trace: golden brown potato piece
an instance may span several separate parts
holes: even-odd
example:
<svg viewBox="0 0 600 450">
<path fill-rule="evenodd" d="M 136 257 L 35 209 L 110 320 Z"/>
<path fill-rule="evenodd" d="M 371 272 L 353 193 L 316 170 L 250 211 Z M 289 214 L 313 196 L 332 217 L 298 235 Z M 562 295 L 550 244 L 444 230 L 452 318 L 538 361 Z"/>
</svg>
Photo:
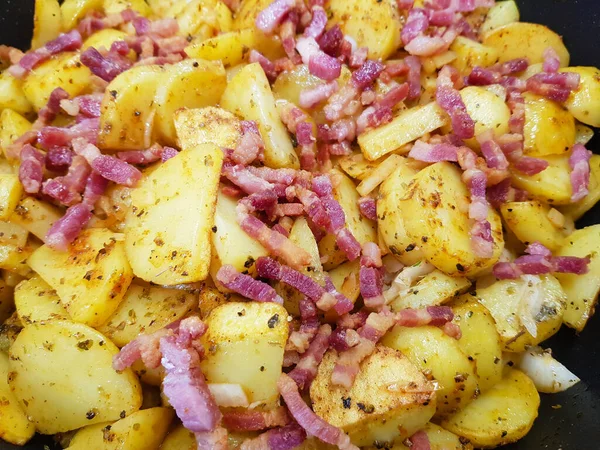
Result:
<svg viewBox="0 0 600 450">
<path fill-rule="evenodd" d="M 565 235 L 562 230 L 550 221 L 549 214 L 551 208 L 536 201 L 529 201 L 527 202 L 509 202 L 502 205 L 501 212 L 503 218 L 510 229 L 523 244 L 527 245 L 537 241 L 553 251 L 562 246 Z"/>
<path fill-rule="evenodd" d="M 175 112 L 174 119 L 174 124 L 177 136 L 177 143 L 181 149 L 190 148 L 203 143 L 213 143 L 218 146 L 224 148 L 235 149 L 241 136 L 242 130 L 240 120 L 233 114 L 221 108 L 210 106 L 205 108 L 193 109 L 182 109 Z"/>
<path fill-rule="evenodd" d="M 310 395 L 315 413 L 333 425 L 342 428 L 356 446 L 387 445 L 402 441 L 424 426 L 435 412 L 435 394 L 432 385 L 403 353 L 379 345 L 374 352 L 361 363 L 361 368 L 352 387 L 349 389 L 331 384 L 331 377 L 337 358 L 337 352 L 330 350 L 324 357 L 319 367 L 318 374 L 311 386 Z"/>
<path fill-rule="evenodd" d="M 537 417 L 540 400 L 539 395 L 532 381 L 524 374 L 518 370 L 512 369 L 504 376 L 503 380 L 487 392 L 481 395 L 462 410 L 441 423 L 444 428 L 471 441 L 476 447 L 491 448 L 517 441 L 528 433 Z"/>
<path fill-rule="evenodd" d="M 0 397 L 2 400 L 0 403 L 0 439 L 16 445 L 23 445 L 29 441 L 33 436 L 35 432 L 35 427 L 33 423 L 28 420 L 27 416 L 19 404 L 17 399 L 14 394 L 10 389 L 8 381 L 10 371 L 8 355 L 0 351 Z"/>
<path fill-rule="evenodd" d="M 213 144 L 203 144 L 183 151 L 173 158 L 169 159 L 141 181 L 139 185 L 131 194 L 132 206 L 126 220 L 125 243 L 127 254 L 135 275 L 147 281 L 165 285 L 173 285 L 204 280 L 208 274 L 211 252 L 211 229 L 214 224 L 214 214 L 223 155 L 222 150 Z"/>
<path fill-rule="evenodd" d="M 443 417 L 456 411 L 471 402 L 478 388 L 478 381 L 474 361 L 469 360 L 455 339 L 448 336 L 440 328 L 428 326 L 409 328 L 397 326 L 383 338 L 382 343 L 387 346 L 400 351 L 414 364 L 422 371 L 429 371 L 433 377 L 439 384 L 439 388 L 436 392 L 437 404 L 437 416 Z"/>
<path fill-rule="evenodd" d="M 112 360 L 119 350 L 111 341 L 97 331 L 82 324 L 68 321 L 52 321 L 42 324 L 32 324 L 21 331 L 10 350 L 10 369 L 12 376 L 8 379 L 11 389 L 39 432 L 46 434 L 69 431 L 88 425 L 119 419 L 123 412 L 127 415 L 139 409 L 142 401 L 141 388 L 136 376 L 129 368 L 118 374 L 112 367 Z"/>
<path fill-rule="evenodd" d="M 483 40 L 483 44 L 497 49 L 499 53 L 499 62 L 503 63 L 516 58 L 527 58 L 530 64 L 540 63 L 544 61 L 544 53 L 547 48 L 551 47 L 556 51 L 559 56 L 562 67 L 568 66 L 570 57 L 561 37 L 553 31 L 542 25 L 523 22 L 514 22 L 495 29 L 486 34 Z"/>
<path fill-rule="evenodd" d="M 472 276 L 485 270 L 497 262 L 504 245 L 500 216 L 491 208 L 488 214 L 493 241 L 493 256 L 489 258 L 482 258 L 475 255 L 472 249 L 469 231 L 472 225 L 468 215 L 468 191 L 461 178 L 461 173 L 457 167 L 447 162 L 435 163 L 419 172 L 413 179 L 405 197 L 400 202 L 400 209 L 411 212 L 404 215 L 404 224 L 408 235 L 412 241 L 418 244 L 426 259 L 440 270 L 451 276 Z"/>
<path fill-rule="evenodd" d="M 568 67 L 561 70 L 561 72 L 572 72 L 580 75 L 580 84 L 578 89 L 571 93 L 570 97 L 565 104 L 570 112 L 579 121 L 594 127 L 600 127 L 600 69 L 593 67 Z"/>
</svg>

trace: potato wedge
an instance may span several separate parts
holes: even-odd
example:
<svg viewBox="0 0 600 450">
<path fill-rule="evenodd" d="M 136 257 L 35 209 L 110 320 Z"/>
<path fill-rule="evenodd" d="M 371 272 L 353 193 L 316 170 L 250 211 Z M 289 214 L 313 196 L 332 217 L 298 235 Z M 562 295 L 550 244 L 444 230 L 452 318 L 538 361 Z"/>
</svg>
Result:
<svg viewBox="0 0 600 450">
<path fill-rule="evenodd" d="M 356 446 L 378 445 L 385 446 L 401 441 L 423 427 L 434 414 L 436 405 L 434 387 L 408 358 L 398 351 L 379 345 L 375 351 L 364 360 L 352 388 L 348 389 L 331 384 L 331 377 L 338 355 L 334 350 L 326 353 L 319 367 L 317 375 L 310 388 L 310 395 L 315 413 L 331 424 L 344 430 Z"/>
<path fill-rule="evenodd" d="M 7 381 L 10 373 L 9 362 L 8 356 L 4 353 L 0 352 L 0 398 L 3 400 L 0 403 L 0 439 L 15 445 L 23 445 L 29 441 L 33 436 L 35 432 L 35 427 L 33 423 L 28 420 L 27 416 L 19 404 L 17 399 L 11 391 Z"/>
<path fill-rule="evenodd" d="M 412 328 L 408 328 L 396 326 L 383 338 L 382 344 L 400 351 L 414 364 L 422 371 L 428 370 L 438 383 L 438 390 L 436 390 L 437 406 L 436 413 L 437 417 L 443 417 L 465 407 L 474 398 L 478 388 L 478 378 L 476 374 L 475 363 L 465 355 L 456 340 L 445 334 L 440 328 L 428 326 Z"/>
<path fill-rule="evenodd" d="M 53 223 L 62 217 L 62 213 L 60 209 L 50 204 L 32 197 L 25 197 L 17 205 L 13 214 L 9 220 L 21 226 L 41 240 L 44 241 L 47 234 Z"/>
<path fill-rule="evenodd" d="M 360 294 L 359 270 L 360 268 L 359 260 L 348 261 L 329 271 L 328 273 L 336 289 L 343 294 L 354 303 Z"/>
<path fill-rule="evenodd" d="M 155 407 L 138 411 L 122 419 L 110 424 L 103 423 L 87 426 L 79 430 L 72 439 L 68 448 L 70 450 L 118 450 L 122 449 L 133 450 L 158 450 L 168 430 L 175 412 L 170 408 L 162 407 Z"/>
<path fill-rule="evenodd" d="M 419 172 L 414 178 L 404 199 L 400 201 L 400 209 L 412 212 L 403 216 L 407 235 L 418 244 L 427 260 L 442 271 L 451 276 L 472 276 L 492 266 L 497 262 L 504 245 L 500 216 L 491 208 L 488 215 L 491 226 L 493 241 L 493 258 L 481 258 L 476 256 L 472 250 L 469 232 L 471 223 L 466 212 L 468 203 L 468 191 L 462 180 L 460 171 L 450 163 L 443 162 L 434 164 Z"/>
<path fill-rule="evenodd" d="M 581 122 L 594 127 L 600 127 L 600 69 L 593 67 L 586 67 L 579 66 L 575 67 L 562 68 L 561 72 L 570 72 L 580 74 L 580 84 L 578 89 L 571 93 L 569 99 L 565 102 L 565 106 L 574 117 Z"/>
<path fill-rule="evenodd" d="M 548 216 L 551 208 L 536 201 L 531 201 L 527 202 L 511 202 L 503 204 L 500 209 L 503 218 L 508 226 L 518 239 L 526 245 L 538 241 L 553 251 L 562 246 L 565 234 L 551 222 Z"/>
<path fill-rule="evenodd" d="M 488 12 L 484 22 L 481 27 L 481 33 L 484 34 L 508 24 L 515 22 L 519 22 L 520 16 L 518 6 L 514 0 L 505 0 L 494 3 L 495 4 Z"/>
<path fill-rule="evenodd" d="M 532 381 L 520 371 L 512 369 L 504 376 L 503 380 L 487 392 L 481 395 L 462 410 L 440 423 L 444 428 L 458 435 L 468 439 L 477 447 L 490 448 L 514 442 L 525 436 L 532 426 L 534 421 L 537 417 L 540 403 L 540 398 Z"/>
<path fill-rule="evenodd" d="M 103 5 L 103 0 L 64 0 L 60 6 L 61 12 L 62 30 L 70 30 L 76 26 L 79 21 L 91 11 L 101 10 Z"/>
<path fill-rule="evenodd" d="M 165 77 L 166 69 L 162 67 L 153 65 L 133 67 L 124 72 L 111 81 L 107 88 L 101 105 L 100 128 L 98 139 L 99 148 L 111 152 L 122 150 L 138 150 L 142 148 L 148 148 L 151 144 L 153 119 L 156 113 L 155 97 L 158 87 L 162 84 Z"/>
<path fill-rule="evenodd" d="M 7 154 L 7 147 L 25 133 L 31 129 L 32 125 L 27 119 L 17 112 L 11 109 L 7 108 L 0 113 L 0 146 L 5 157 L 11 164 L 18 160 L 18 155 Z M 2 80 L 2 75 L 0 75 L 0 90 L 1 88 Z"/>
<path fill-rule="evenodd" d="M 99 331 L 111 339 L 118 347 L 122 347 L 142 333 L 150 334 L 183 317 L 198 305 L 198 296 L 187 292 L 183 290 L 162 288 L 157 286 L 143 286 L 132 284 L 127 291 L 122 302 L 106 323 L 99 327 Z"/>
<path fill-rule="evenodd" d="M 279 393 L 277 389 L 277 381 L 281 373 L 284 350 L 289 330 L 286 310 L 276 303 L 238 302 L 230 302 L 213 309 L 206 321 L 209 329 L 202 339 L 206 349 L 206 358 L 200 363 L 204 374 L 209 383 L 227 383 L 240 384 L 248 396 L 250 403 L 258 402 L 273 408 L 279 400 Z"/>
<path fill-rule="evenodd" d="M 190 148 L 203 143 L 213 143 L 218 146 L 224 148 L 235 149 L 241 136 L 242 131 L 240 120 L 233 114 L 221 108 L 210 106 L 205 108 L 195 109 L 182 109 L 174 113 L 174 124 L 177 136 L 177 143 L 181 149 Z"/>
<path fill-rule="evenodd" d="M 31 72 L 23 82 L 23 92 L 28 101 L 33 104 L 34 108 L 38 111 L 47 104 L 50 95 L 55 88 L 61 87 L 72 97 L 80 95 L 86 92 L 90 87 L 91 71 L 84 65 L 80 63 L 79 54 L 66 52 L 55 56 L 46 62 L 36 67 L 35 71 Z"/>
<path fill-rule="evenodd" d="M 527 58 L 530 64 L 540 63 L 544 61 L 544 52 L 548 47 L 552 47 L 557 53 L 562 67 L 568 66 L 570 57 L 569 53 L 564 44 L 560 36 L 545 26 L 537 24 L 522 22 L 514 22 L 492 30 L 484 36 L 482 44 L 494 48 L 499 52 L 499 62 L 502 63 L 517 58 Z"/>
<path fill-rule="evenodd" d="M 486 308 L 479 303 L 470 294 L 466 294 L 451 303 L 454 314 L 453 322 L 461 328 L 462 337 L 457 341 L 459 346 L 465 354 L 474 359 L 479 380 L 479 390 L 484 393 L 501 380 L 502 376 L 502 344 L 493 318 Z"/>
<path fill-rule="evenodd" d="M 359 47 L 367 47 L 369 51 L 369 57 L 373 59 L 387 59 L 400 45 L 400 33 L 401 25 L 396 5 L 390 0 L 379 1 L 375 0 L 332 0 L 329 4 L 333 22 L 339 24 L 344 34 L 352 37 Z"/>
<path fill-rule="evenodd" d="M 140 384 L 130 368 L 119 374 L 112 367 L 112 357 L 118 353 L 117 347 L 99 332 L 82 324 L 68 321 L 51 321 L 44 324 L 33 324 L 23 329 L 10 349 L 10 372 L 9 383 L 20 404 L 39 432 L 46 434 L 69 431 L 84 426 L 118 419 L 122 413 L 127 415 L 139 409 L 142 400 Z"/>
<path fill-rule="evenodd" d="M 173 118 L 176 111 L 182 108 L 197 108 L 214 105 L 219 101 L 227 83 L 225 71 L 221 62 L 206 61 L 199 59 L 187 59 L 179 63 L 169 66 L 166 73 L 157 89 L 154 104 L 156 108 L 156 114 L 154 118 L 154 131 L 159 141 L 172 145 L 176 145 L 177 139 Z"/>
<path fill-rule="evenodd" d="M 0 75 L 0 109 L 4 110 L 7 109 L 11 109 L 20 114 L 25 114 L 32 111 L 32 105 L 29 100 L 25 97 L 23 90 L 23 81 L 12 76 L 7 71 L 3 71 Z"/>
<path fill-rule="evenodd" d="M 405 295 L 400 295 L 390 303 L 391 307 L 395 310 L 410 308 L 421 308 L 431 306 L 440 305 L 450 300 L 454 297 L 466 291 L 470 287 L 471 283 L 466 277 L 451 277 L 437 269 L 421 278 L 414 286 L 412 286 Z"/>
<path fill-rule="evenodd" d="M 45 43 L 58 37 L 61 31 L 61 9 L 58 0 L 35 0 L 34 15 L 33 21 L 34 21 L 33 35 L 31 43 L 31 48 L 36 49 L 44 45 Z"/>
<path fill-rule="evenodd" d="M 383 159 L 372 161 L 366 160 L 362 154 L 363 153 L 354 153 L 356 154 L 341 158 L 338 162 L 338 164 L 343 171 L 350 177 L 361 181 L 369 175 L 379 164 Z"/>
<path fill-rule="evenodd" d="M 154 171 L 143 179 L 131 195 L 132 207 L 126 219 L 125 242 L 127 254 L 135 275 L 147 281 L 165 285 L 173 285 L 204 280 L 208 274 L 211 251 L 210 243 L 219 181 L 223 156 L 222 150 L 213 144 L 203 144 L 183 151 L 161 165 Z"/>
<path fill-rule="evenodd" d="M 217 203 L 215 212 L 214 225 L 217 228 L 211 234 L 214 256 L 213 266 L 210 270 L 216 272 L 223 265 L 232 265 L 240 272 L 247 271 L 254 271 L 254 261 L 260 257 L 269 255 L 267 251 L 258 241 L 253 239 L 246 233 L 242 230 L 237 221 L 236 214 L 237 201 L 219 191 L 217 198 Z"/>
<path fill-rule="evenodd" d="M 227 110 L 247 120 L 253 120 L 257 122 L 259 130 L 265 143 L 265 148 L 264 152 L 266 165 L 273 168 L 281 168 L 286 167 L 299 168 L 299 159 L 293 147 L 287 131 L 280 119 L 275 106 L 275 101 L 269 83 L 263 70 L 257 62 L 246 66 L 229 82 L 221 99 L 221 106 Z"/>
<path fill-rule="evenodd" d="M 562 274 L 556 274 L 567 297 L 563 320 L 565 324 L 579 331 L 583 330 L 587 322 L 594 312 L 597 298 L 600 288 L 600 224 L 574 231 L 565 241 L 565 245 L 556 252 L 556 256 L 574 256 L 590 258 L 589 270 L 587 274 L 582 275 Z"/>
<path fill-rule="evenodd" d="M 74 321 L 81 322 L 91 326 L 98 326 L 105 322 L 116 309 L 122 300 L 133 277 L 132 271 L 126 257 L 124 245 L 115 234 L 106 229 L 96 228 L 83 231 L 66 252 L 57 251 L 45 245 L 36 250 L 27 261 L 31 268 L 38 273 L 45 282 L 55 289 L 62 303 Z"/>
<path fill-rule="evenodd" d="M 23 194 L 23 189 L 18 176 L 11 174 L 0 174 L 0 220 L 7 220 L 13 213 Z"/>
<path fill-rule="evenodd" d="M 540 96 L 530 93 L 524 93 L 525 105 L 524 149 L 524 154 L 532 156 L 544 156 L 568 152 L 575 143 L 575 120 L 572 114 L 557 103 Z"/>
<path fill-rule="evenodd" d="M 424 259 L 423 253 L 418 246 L 417 242 L 412 240 L 408 235 L 406 231 L 403 218 L 405 214 L 402 209 L 400 200 L 404 198 L 410 183 L 418 171 L 407 164 L 402 164 L 381 184 L 379 191 L 379 199 L 377 203 L 378 226 L 378 230 L 391 253 L 397 257 L 400 262 L 406 265 L 412 265 Z"/>
<path fill-rule="evenodd" d="M 486 46 L 476 41 L 460 36 L 455 39 L 450 48 L 456 55 L 456 59 L 450 64 L 465 75 L 470 73 L 475 66 L 487 67 L 496 63 L 499 58 L 498 51 L 494 48 Z"/>
<path fill-rule="evenodd" d="M 525 175 L 515 170 L 512 173 L 512 181 L 514 186 L 527 191 L 536 199 L 542 202 L 554 205 L 568 205 L 571 203 L 572 189 L 570 178 L 569 154 L 544 156 L 540 158 L 548 161 L 549 165 L 544 171 L 532 176 Z"/>
<path fill-rule="evenodd" d="M 375 242 L 377 237 L 376 230 L 376 226 L 373 221 L 366 218 L 361 214 L 357 203 L 360 197 L 352 180 L 338 170 L 334 169 L 330 173 L 337 181 L 334 185 L 333 194 L 335 198 L 340 204 L 345 214 L 346 226 L 362 246 L 367 242 Z M 331 234 L 327 234 L 319 243 L 320 254 L 326 258 L 322 259 L 324 270 L 330 270 L 336 267 L 347 259 L 345 253 L 337 247 L 335 236 Z"/>
<path fill-rule="evenodd" d="M 70 316 L 62 304 L 55 290 L 40 277 L 36 275 L 32 278 L 21 282 L 15 289 L 14 298 L 16 309 L 20 320 L 26 326 L 33 323 L 44 322 L 51 320 L 70 320 Z"/>
<path fill-rule="evenodd" d="M 426 134 L 432 132 L 446 124 L 449 123 L 449 117 L 434 101 L 426 105 L 418 106 L 402 111 L 390 122 L 382 126 L 368 130 L 358 136 L 358 143 L 366 159 L 372 161 L 377 159 L 386 154 L 399 149 L 406 144 L 416 140 Z M 401 152 L 407 154 L 408 150 Z"/>
<path fill-rule="evenodd" d="M 505 351 L 520 352 L 529 346 L 537 344 L 545 340 L 557 332 L 561 325 L 567 297 L 557 279 L 551 275 L 542 276 L 525 276 L 515 280 L 501 280 L 476 291 L 476 299 L 487 308 L 494 319 Z"/>
</svg>

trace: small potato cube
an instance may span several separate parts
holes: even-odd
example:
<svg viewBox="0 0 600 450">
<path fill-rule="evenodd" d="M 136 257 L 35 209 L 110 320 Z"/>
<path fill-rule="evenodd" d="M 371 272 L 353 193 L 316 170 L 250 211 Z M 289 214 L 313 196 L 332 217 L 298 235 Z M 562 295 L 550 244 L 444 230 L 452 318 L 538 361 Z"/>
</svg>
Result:
<svg viewBox="0 0 600 450">
<path fill-rule="evenodd" d="M 476 291 L 476 299 L 488 309 L 495 321 L 503 344 L 506 351 L 515 352 L 520 352 L 529 346 L 536 345 L 554 335 L 561 326 L 567 297 L 557 279 L 551 275 L 542 276 L 525 276 L 515 280 L 499 280 L 489 286 Z"/>
<path fill-rule="evenodd" d="M 580 84 L 577 90 L 573 91 L 565 104 L 570 113 L 579 121 L 594 127 L 600 127 L 600 69 L 593 67 L 579 67 L 569 67 L 561 70 L 561 72 L 572 72 L 580 75 Z"/>
<path fill-rule="evenodd" d="M 132 206 L 126 220 L 125 241 L 127 254 L 135 275 L 147 281 L 164 285 L 173 285 L 204 280 L 208 275 L 211 253 L 211 237 L 218 186 L 223 158 L 223 151 L 213 144 L 203 144 L 183 151 L 163 164 L 143 179 L 131 195 Z"/>
<path fill-rule="evenodd" d="M 224 148 L 235 149 L 242 134 L 241 123 L 239 119 L 231 113 L 221 108 L 210 106 L 205 108 L 193 109 L 182 109 L 175 112 L 174 123 L 179 147 L 183 149 L 190 148 L 203 143 L 213 143 L 218 146 Z"/>
<path fill-rule="evenodd" d="M 198 296 L 182 290 L 162 288 L 157 286 L 142 286 L 134 284 L 130 286 L 121 303 L 115 312 L 99 330 L 113 341 L 118 347 L 122 347 L 137 337 L 141 333 L 150 334 L 185 316 L 189 312 L 198 305 Z"/>
<path fill-rule="evenodd" d="M 569 151 L 575 143 L 576 130 L 574 116 L 559 104 L 540 96 L 526 92 L 524 96 L 525 102 L 524 152 L 528 156 L 543 156 L 557 154 L 563 154 Z"/>
<path fill-rule="evenodd" d="M 422 371 L 429 371 L 440 386 L 436 392 L 437 402 L 437 416 L 442 417 L 452 413 L 471 402 L 478 388 L 478 378 L 476 374 L 475 363 L 469 359 L 455 339 L 448 336 L 440 328 L 428 326 L 409 328 L 396 326 L 382 340 L 383 344 L 400 351 L 414 364 Z"/>
<path fill-rule="evenodd" d="M 7 220 L 12 214 L 21 198 L 23 191 L 22 186 L 17 175 L 7 174 L 2 174 L 0 177 L 0 220 Z"/>
<path fill-rule="evenodd" d="M 26 326 L 33 323 L 44 322 L 50 320 L 70 320 L 70 316 L 62 304 L 59 297 L 54 289 L 38 276 L 32 278 L 21 282 L 15 289 L 14 296 L 17 313 L 22 323 Z"/>
<path fill-rule="evenodd" d="M 536 201 L 531 201 L 527 202 L 511 202 L 503 204 L 501 208 L 502 216 L 508 226 L 518 239 L 526 245 L 538 241 L 551 250 L 556 250 L 562 245 L 565 237 L 564 233 L 552 223 L 548 217 L 551 208 Z"/>
<path fill-rule="evenodd" d="M 104 423 L 87 426 L 79 430 L 72 439 L 67 450 L 117 450 L 121 449 L 134 450 L 158 450 L 168 430 L 175 412 L 170 408 L 162 407 L 155 407 L 135 412 L 129 416 L 113 423 L 108 426 Z"/>
<path fill-rule="evenodd" d="M 127 9 L 131 9 L 142 15 L 147 17 L 151 14 L 151 10 L 145 0 L 104 0 L 103 7 L 104 11 L 107 15 L 110 14 L 116 14 L 121 12 Z"/>
<path fill-rule="evenodd" d="M 257 62 L 246 66 L 230 80 L 221 99 L 221 106 L 227 110 L 247 120 L 253 120 L 257 122 L 259 130 L 265 144 L 264 152 L 266 165 L 273 168 L 299 168 L 299 159 L 293 147 L 287 130 L 280 119 L 275 105 L 275 101 L 269 83 L 263 70 Z"/>
<path fill-rule="evenodd" d="M 219 101 L 227 83 L 225 71 L 221 62 L 207 61 L 199 59 L 187 59 L 181 62 L 169 66 L 157 89 L 153 105 L 156 109 L 156 114 L 154 118 L 154 133 L 160 141 L 174 146 L 177 141 L 176 130 L 174 123 L 174 113 L 181 108 L 197 108 L 214 105 Z"/>
<path fill-rule="evenodd" d="M 139 409 L 142 401 L 141 388 L 136 376 L 129 368 L 118 374 L 112 367 L 112 359 L 118 352 L 118 348 L 102 334 L 84 324 L 67 321 L 52 321 L 44 323 L 31 324 L 21 331 L 10 349 L 10 370 L 9 385 L 38 432 L 49 434 L 69 431 L 88 425 L 117 420 L 123 413 L 127 415 Z"/>
<path fill-rule="evenodd" d="M 202 338 L 206 351 L 206 357 L 200 365 L 208 383 L 224 383 L 241 384 L 251 403 L 259 402 L 269 406 L 275 406 L 279 399 L 277 384 L 281 372 L 284 350 L 289 331 L 287 311 L 282 306 L 275 303 L 241 302 L 230 302 L 213 309 L 206 321 L 209 330 Z"/>
<path fill-rule="evenodd" d="M 358 136 L 358 143 L 366 159 L 372 161 L 377 159 L 386 154 L 396 150 L 408 143 L 412 142 L 426 134 L 432 132 L 446 124 L 449 123 L 449 117 L 434 101 L 426 105 L 414 107 L 400 112 L 392 121 L 382 126 L 368 130 Z"/>
<path fill-rule="evenodd" d="M 375 242 L 377 237 L 375 222 L 366 218 L 362 215 L 358 206 L 358 201 L 360 197 L 352 180 L 341 172 L 335 169 L 330 174 L 336 179 L 336 183 L 334 183 L 333 194 L 335 198 L 340 204 L 345 214 L 346 226 L 362 246 L 367 242 Z M 347 259 L 345 253 L 337 246 L 334 234 L 327 234 L 319 243 L 320 254 L 324 256 L 323 263 L 324 270 L 330 270 L 336 267 Z"/>
<path fill-rule="evenodd" d="M 19 225 L 12 222 L 0 221 L 0 244 L 4 244 L 11 245 L 15 247 L 25 248 L 27 246 L 29 233 L 26 229 Z"/>
<path fill-rule="evenodd" d="M 47 234 L 53 223 L 62 217 L 62 213 L 60 209 L 50 204 L 32 197 L 25 197 L 17 205 L 13 214 L 10 219 L 13 223 L 20 225 L 41 240 L 44 241 Z"/>
<path fill-rule="evenodd" d="M 442 427 L 468 440 L 478 448 L 491 448 L 517 441 L 528 433 L 538 415 L 538 410 L 540 403 L 540 397 L 532 381 L 525 374 L 512 368 L 505 376 L 503 380 L 477 398 L 463 409 L 441 423 Z"/>
<path fill-rule="evenodd" d="M 0 351 L 0 400 L 0 419 L 0 438 L 7 442 L 17 445 L 23 445 L 29 441 L 33 436 L 35 432 L 35 427 L 33 423 L 28 420 L 27 416 L 19 404 L 17 399 L 11 391 L 7 381 L 9 377 L 10 368 L 9 367 L 9 357 L 4 353 Z"/>
<path fill-rule="evenodd" d="M 403 216 L 406 230 L 413 242 L 417 243 L 428 261 L 446 274 L 453 276 L 472 276 L 485 270 L 497 262 L 504 246 L 504 242 L 500 217 L 492 208 L 488 214 L 493 242 L 493 254 L 491 258 L 483 258 L 476 256 L 472 249 L 469 231 L 472 225 L 468 215 L 469 193 L 461 178 L 461 171 L 455 166 L 446 162 L 440 162 L 432 165 L 421 171 L 414 177 L 405 197 L 400 203 L 399 209 L 408 212 Z"/>
<path fill-rule="evenodd" d="M 544 61 L 544 52 L 548 47 L 552 47 L 557 53 L 560 59 L 561 67 L 568 66 L 570 57 L 569 53 L 565 46 L 561 37 L 557 33 L 542 25 L 523 22 L 514 22 L 495 29 L 485 35 L 482 43 L 487 46 L 495 48 L 499 53 L 499 62 L 502 63 L 518 58 L 527 58 L 530 64 L 540 63 Z"/>
<path fill-rule="evenodd" d="M 82 94 L 90 88 L 90 83 L 91 73 L 88 67 L 80 63 L 79 54 L 66 52 L 55 56 L 51 59 L 36 67 L 35 71 L 31 72 L 24 81 L 23 86 L 23 91 L 26 97 L 33 105 L 37 111 L 46 105 L 51 94 L 54 89 L 60 87 L 69 93 L 70 97 L 74 97 Z"/>
<path fill-rule="evenodd" d="M 392 309 L 398 310 L 408 308 L 420 308 L 442 304 L 450 300 L 457 295 L 463 293 L 470 287 L 471 283 L 466 277 L 451 277 L 436 269 L 422 278 L 413 286 L 408 291 L 405 295 L 401 295 L 396 299 L 391 302 Z"/>
<path fill-rule="evenodd" d="M 479 388 L 483 393 L 499 382 L 502 377 L 502 343 L 496 328 L 496 323 L 488 310 L 469 294 L 465 294 L 451 304 L 454 315 L 454 323 L 460 327 L 462 336 L 457 341 L 462 351 L 468 356 L 474 358 L 479 379 Z"/>
<path fill-rule="evenodd" d="M 124 245 L 115 234 L 106 229 L 96 228 L 83 231 L 66 252 L 57 251 L 45 245 L 37 249 L 29 258 L 27 262 L 57 293 L 63 305 L 74 320 L 92 326 L 98 326 L 105 322 L 116 309 L 122 300 L 133 277 L 132 271 L 125 254 Z"/>
<path fill-rule="evenodd" d="M 600 287 L 600 225 L 594 225 L 574 232 L 566 239 L 564 245 L 556 252 L 556 256 L 573 256 L 590 258 L 589 271 L 585 275 L 562 274 L 555 274 L 566 294 L 566 307 L 563 318 L 563 322 L 570 327 L 574 328 L 578 331 L 582 331 L 590 317 L 593 315 Z"/>
<path fill-rule="evenodd" d="M 424 426 L 434 414 L 436 404 L 434 387 L 408 358 L 398 351 L 379 345 L 375 351 L 361 363 L 361 369 L 356 378 L 353 386 L 349 389 L 331 384 L 331 377 L 337 358 L 336 351 L 329 351 L 324 357 L 319 367 L 317 376 L 311 386 L 310 395 L 315 413 L 331 424 L 344 430 L 356 446 L 389 445 L 403 440 Z"/>
</svg>

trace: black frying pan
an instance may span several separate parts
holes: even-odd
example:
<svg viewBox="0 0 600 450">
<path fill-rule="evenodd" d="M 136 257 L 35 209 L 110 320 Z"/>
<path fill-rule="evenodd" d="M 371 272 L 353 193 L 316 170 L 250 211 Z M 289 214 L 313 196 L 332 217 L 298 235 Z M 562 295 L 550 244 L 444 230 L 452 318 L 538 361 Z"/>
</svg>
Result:
<svg viewBox="0 0 600 450">
<path fill-rule="evenodd" d="M 508 450 L 600 450 L 600 317 L 596 316 L 590 320 L 584 332 L 577 336 L 571 329 L 564 328 L 542 346 L 552 348 L 556 357 L 583 380 L 578 385 L 561 394 L 542 395 L 539 417 L 530 433 L 516 444 L 504 447 Z M 544 24 L 565 37 L 565 42 L 571 54 L 571 65 L 590 65 L 600 67 L 600 0 L 518 0 L 521 12 L 521 20 Z M 19 47 L 24 49 L 28 47 L 32 30 L 33 0 L 0 0 L 0 43 Z M 39 436 L 23 448 L 30 450 L 45 450 L 45 444 L 51 449 L 57 448 L 50 439 Z M 579 227 L 600 223 L 600 206 L 597 206 L 580 221 Z M 588 147 L 596 153 L 600 153 L 600 137 L 596 137 Z M 19 448 L 0 441 L 0 450 L 15 450 Z"/>
</svg>

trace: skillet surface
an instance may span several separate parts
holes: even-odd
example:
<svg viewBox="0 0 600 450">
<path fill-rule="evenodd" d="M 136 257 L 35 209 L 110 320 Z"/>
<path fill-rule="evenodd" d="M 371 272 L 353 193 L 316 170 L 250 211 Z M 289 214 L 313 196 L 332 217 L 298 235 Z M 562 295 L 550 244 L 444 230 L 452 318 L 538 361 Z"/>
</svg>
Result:
<svg viewBox="0 0 600 450">
<path fill-rule="evenodd" d="M 591 319 L 586 329 L 579 335 L 566 328 L 544 344 L 545 348 L 552 348 L 555 356 L 583 380 L 580 384 L 561 394 L 543 395 L 539 415 L 531 432 L 516 444 L 504 447 L 508 450 L 533 450 L 537 449 L 560 450 L 600 450 L 600 315 Z M 600 2 L 596 0 L 518 0 L 521 11 L 521 20 L 544 24 L 565 37 L 565 42 L 571 54 L 571 65 L 591 65 L 600 67 Z M 33 0 L 0 0 L 0 43 L 19 47 L 25 50 L 28 46 L 32 30 Z M 43 450 L 57 448 L 50 439 L 38 436 L 25 447 L 16 447 L 0 441 L 0 450 Z M 600 205 L 598 205 L 579 222 L 579 227 L 600 223 Z M 600 154 L 600 135 L 587 147 Z"/>
</svg>

